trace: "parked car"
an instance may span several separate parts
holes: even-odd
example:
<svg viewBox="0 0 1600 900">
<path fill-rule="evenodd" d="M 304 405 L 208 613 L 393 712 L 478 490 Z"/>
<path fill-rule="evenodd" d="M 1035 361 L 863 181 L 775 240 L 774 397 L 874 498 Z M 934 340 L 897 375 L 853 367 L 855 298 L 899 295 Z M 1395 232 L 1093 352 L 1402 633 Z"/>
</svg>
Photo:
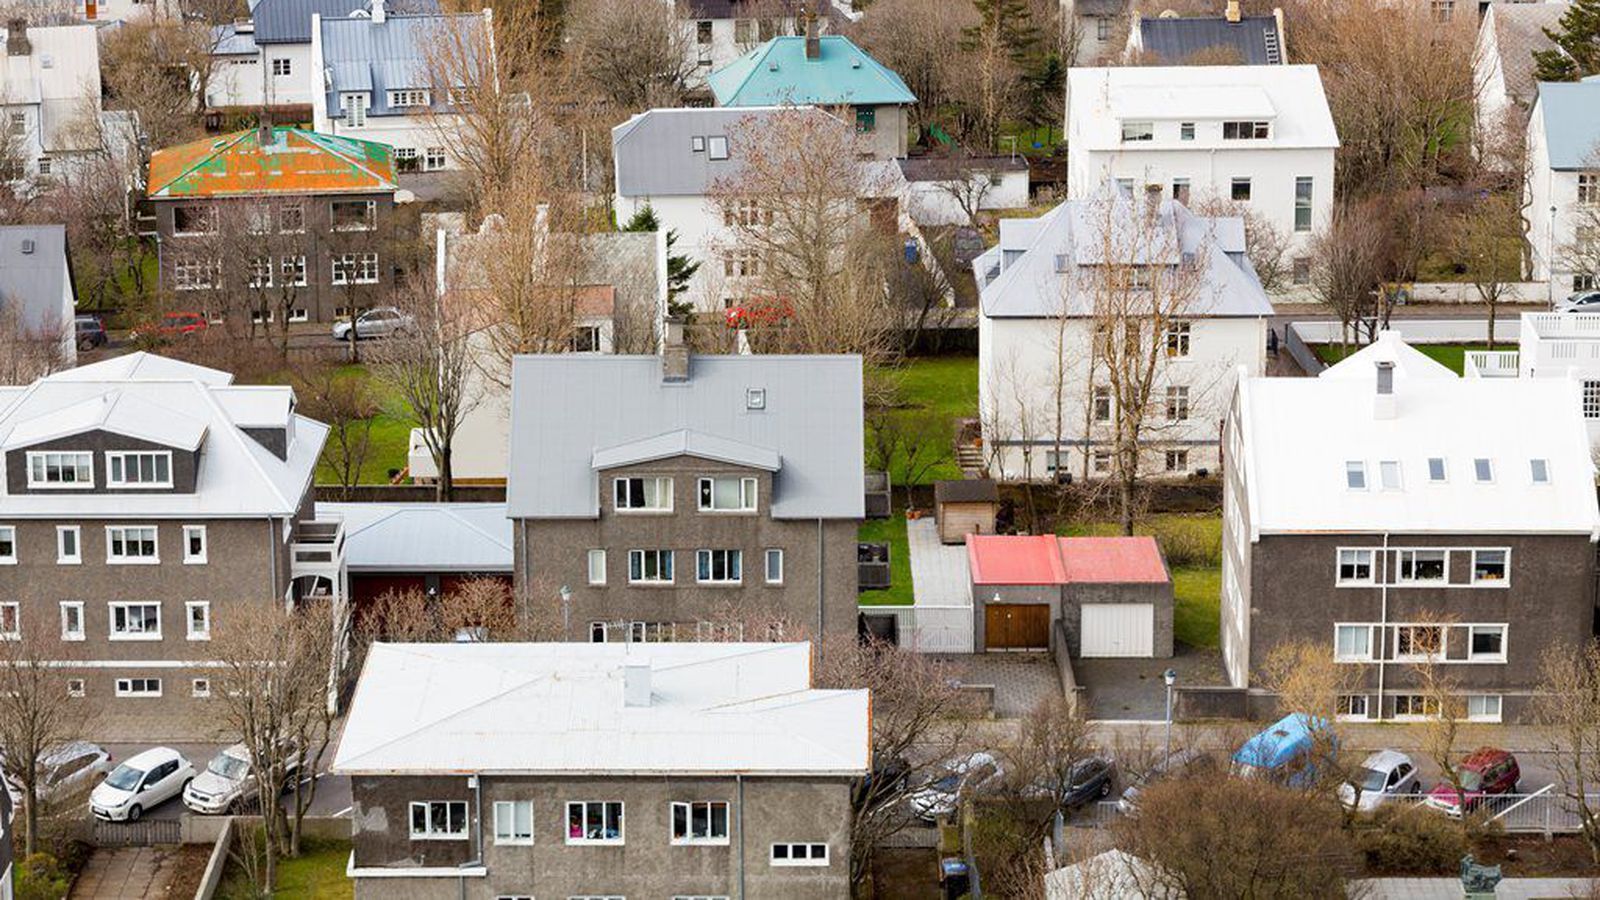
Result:
<svg viewBox="0 0 1600 900">
<path fill-rule="evenodd" d="M 206 316 L 197 312 L 167 312 L 155 321 L 136 328 L 129 333 L 129 341 L 152 340 L 164 340 L 206 331 L 209 326 Z"/>
<path fill-rule="evenodd" d="M 241 810 L 256 801 L 258 788 L 252 775 L 250 750 L 241 743 L 227 747 L 214 756 L 205 769 L 188 784 L 183 793 L 183 804 L 197 813 L 214 814 Z M 297 761 L 293 753 L 286 758 L 285 785 L 289 784 L 297 769 Z"/>
<path fill-rule="evenodd" d="M 942 768 L 943 773 L 907 794 L 907 801 L 913 813 L 922 819 L 930 821 L 953 813 L 958 807 L 963 793 L 994 783 L 1003 775 L 1000 763 L 990 754 L 982 751 L 948 761 Z"/>
<path fill-rule="evenodd" d="M 45 754 L 39 762 L 40 775 L 37 786 L 41 800 L 48 801 L 80 787 L 93 783 L 110 769 L 110 755 L 104 748 L 87 741 L 72 741 Z M 15 809 L 21 802 L 25 791 L 21 778 L 6 764 L 3 778 Z"/>
<path fill-rule="evenodd" d="M 414 318 L 394 307 L 376 307 L 359 314 L 355 319 L 336 322 L 332 327 L 332 336 L 335 340 L 348 341 L 352 339 L 352 334 L 358 340 L 387 337 L 411 329 L 415 323 Z"/>
<path fill-rule="evenodd" d="M 1300 713 L 1291 713 L 1248 740 L 1232 757 L 1232 769 L 1239 777 L 1268 779 L 1293 787 L 1307 787 L 1314 784 L 1328 762 L 1327 758 L 1337 753 L 1338 743 L 1336 736 L 1327 731 L 1325 720 Z"/>
<path fill-rule="evenodd" d="M 1420 793 L 1421 786 L 1416 767 L 1408 755 L 1394 750 L 1380 750 L 1372 753 L 1363 761 L 1355 781 L 1341 784 L 1338 791 L 1339 799 L 1344 805 L 1364 812 L 1373 810 L 1382 803 L 1395 796 Z"/>
<path fill-rule="evenodd" d="M 108 341 L 108 336 L 102 320 L 98 316 L 85 314 L 75 316 L 75 338 L 77 349 L 85 351 L 106 345 Z"/>
<path fill-rule="evenodd" d="M 1556 311 L 1561 312 L 1591 312 L 1600 311 L 1600 289 L 1575 292 L 1556 305 Z"/>
<path fill-rule="evenodd" d="M 1437 785 L 1428 793 L 1426 804 L 1453 817 L 1459 817 L 1465 812 L 1471 812 L 1491 797 L 1515 792 L 1520 776 L 1520 768 L 1514 754 L 1498 748 L 1481 747 L 1468 754 L 1455 767 L 1461 787 L 1460 792 L 1448 779 Z"/>
<path fill-rule="evenodd" d="M 193 765 L 176 750 L 166 747 L 157 747 L 140 752 L 116 767 L 90 794 L 90 810 L 95 817 L 111 821 L 138 821 L 144 812 L 182 793 L 195 776 Z"/>
<path fill-rule="evenodd" d="M 1071 810 L 1108 797 L 1114 790 L 1117 772 L 1115 763 L 1106 757 L 1092 756 L 1075 762 L 1069 772 L 1069 784 L 1061 806 L 1065 810 Z M 1056 788 L 1052 786 L 1048 792 L 1053 794 Z"/>
<path fill-rule="evenodd" d="M 1124 814 L 1132 814 L 1136 809 L 1140 793 L 1152 784 L 1167 777 L 1183 777 L 1188 774 L 1212 768 L 1214 763 L 1211 757 L 1202 751 L 1191 749 L 1180 749 L 1156 763 L 1143 774 L 1134 776 L 1118 800 L 1118 810 Z"/>
</svg>

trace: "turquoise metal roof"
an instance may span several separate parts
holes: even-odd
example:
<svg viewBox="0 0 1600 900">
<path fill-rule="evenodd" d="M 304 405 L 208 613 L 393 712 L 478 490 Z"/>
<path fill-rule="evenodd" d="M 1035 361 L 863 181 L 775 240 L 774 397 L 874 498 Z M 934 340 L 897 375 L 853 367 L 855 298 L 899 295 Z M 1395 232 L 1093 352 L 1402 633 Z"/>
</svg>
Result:
<svg viewBox="0 0 1600 900">
<path fill-rule="evenodd" d="M 800 105 L 896 105 L 916 103 L 916 98 L 899 75 L 878 62 L 843 35 L 821 35 L 819 59 L 806 59 L 804 36 L 775 37 L 708 76 L 707 82 L 720 106 L 749 107 L 789 104 Z"/>
<path fill-rule="evenodd" d="M 1555 170 L 1577 170 L 1593 168 L 1600 157 L 1600 76 L 1590 76 L 1579 82 L 1542 82 L 1537 85 L 1539 105 L 1542 109 L 1551 168 Z"/>
</svg>

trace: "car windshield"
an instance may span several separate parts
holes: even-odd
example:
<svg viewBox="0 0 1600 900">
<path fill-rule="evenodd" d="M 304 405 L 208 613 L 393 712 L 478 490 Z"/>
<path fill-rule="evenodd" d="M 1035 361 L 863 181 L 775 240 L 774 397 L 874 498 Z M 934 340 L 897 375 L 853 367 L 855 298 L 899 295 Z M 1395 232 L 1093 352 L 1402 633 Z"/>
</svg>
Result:
<svg viewBox="0 0 1600 900">
<path fill-rule="evenodd" d="M 91 764 L 94 760 L 93 755 L 82 755 L 63 762 L 50 772 L 47 780 L 49 785 L 53 786 L 69 778 Z"/>
<path fill-rule="evenodd" d="M 137 788 L 145 773 L 144 771 L 123 763 L 117 767 L 106 779 L 105 783 L 116 789 L 131 791 Z"/>
<path fill-rule="evenodd" d="M 1359 784 L 1362 791 L 1373 792 L 1382 791 L 1385 786 L 1387 778 L 1387 773 L 1369 768 L 1362 768 Z"/>
<path fill-rule="evenodd" d="M 208 771 L 230 781 L 234 781 L 242 779 L 248 771 L 248 762 L 244 760 L 226 753 L 220 753 L 208 764 Z"/>
<path fill-rule="evenodd" d="M 1458 774 L 1461 788 L 1465 790 L 1478 790 L 1482 785 L 1482 776 L 1479 772 L 1468 769 L 1461 769 Z"/>
</svg>

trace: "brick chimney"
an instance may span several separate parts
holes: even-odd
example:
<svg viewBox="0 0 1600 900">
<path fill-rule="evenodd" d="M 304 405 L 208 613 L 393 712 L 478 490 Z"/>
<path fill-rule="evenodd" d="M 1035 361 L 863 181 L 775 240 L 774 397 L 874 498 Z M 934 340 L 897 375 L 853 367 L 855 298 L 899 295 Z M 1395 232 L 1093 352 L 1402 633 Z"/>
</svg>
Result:
<svg viewBox="0 0 1600 900">
<path fill-rule="evenodd" d="M 805 38 L 805 55 L 807 60 L 815 61 L 820 59 L 820 40 L 815 14 L 809 13 L 806 15 Z"/>
<path fill-rule="evenodd" d="M 30 56 L 32 51 L 31 44 L 27 32 L 27 19 L 20 17 L 14 17 L 7 20 L 6 25 L 7 29 L 6 52 L 7 56 Z"/>
<path fill-rule="evenodd" d="M 669 317 L 663 320 L 663 328 L 661 354 L 662 358 L 662 381 L 668 383 L 680 383 L 689 381 L 690 354 L 684 338 L 684 324 L 682 319 Z"/>
<path fill-rule="evenodd" d="M 1242 18 L 1242 12 L 1240 0 L 1228 0 L 1225 15 L 1226 20 L 1230 23 L 1237 24 L 1241 22 Z"/>
</svg>

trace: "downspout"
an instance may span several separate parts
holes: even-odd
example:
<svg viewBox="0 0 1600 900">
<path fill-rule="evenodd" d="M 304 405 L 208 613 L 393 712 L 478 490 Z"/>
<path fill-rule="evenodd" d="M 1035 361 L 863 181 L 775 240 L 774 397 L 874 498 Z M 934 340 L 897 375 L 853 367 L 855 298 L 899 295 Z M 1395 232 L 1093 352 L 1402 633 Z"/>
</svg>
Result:
<svg viewBox="0 0 1600 900">
<path fill-rule="evenodd" d="M 743 825 L 744 795 L 744 785 L 742 774 L 736 774 L 737 792 L 736 817 L 736 825 L 739 837 L 738 856 L 738 900 L 744 900 L 745 894 L 745 833 Z"/>
<path fill-rule="evenodd" d="M 1389 546 L 1390 532 L 1383 533 L 1382 556 L 1384 563 L 1383 579 L 1380 583 L 1380 627 L 1379 644 L 1377 648 L 1378 672 L 1378 704 L 1375 718 L 1379 721 L 1383 720 L 1383 701 L 1385 681 L 1385 665 L 1384 646 L 1387 642 L 1387 591 L 1391 579 Z"/>
<path fill-rule="evenodd" d="M 270 572 L 272 596 L 275 600 L 283 595 L 278 589 L 279 583 L 278 574 L 277 552 L 279 544 L 274 529 L 274 519 L 270 517 L 266 519 L 268 528 Z"/>
<path fill-rule="evenodd" d="M 472 789 L 474 810 L 471 820 L 475 825 L 475 851 L 474 858 L 461 864 L 457 867 L 463 869 L 470 867 L 481 866 L 483 861 L 483 830 L 481 774 L 468 775 L 469 785 Z M 458 875 L 458 890 L 460 900 L 467 900 L 465 875 Z"/>
</svg>

